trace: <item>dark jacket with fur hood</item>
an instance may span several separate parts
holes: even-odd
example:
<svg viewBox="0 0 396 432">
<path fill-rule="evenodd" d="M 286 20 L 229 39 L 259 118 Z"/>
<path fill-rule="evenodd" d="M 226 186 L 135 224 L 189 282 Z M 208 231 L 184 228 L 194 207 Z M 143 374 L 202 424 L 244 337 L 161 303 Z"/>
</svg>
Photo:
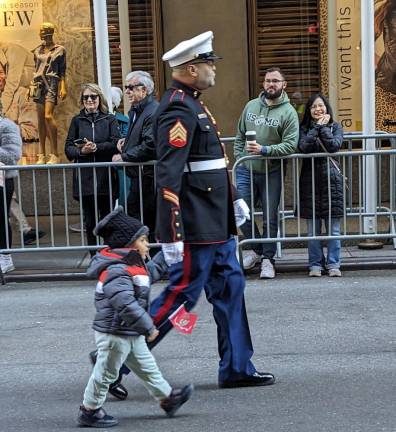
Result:
<svg viewBox="0 0 396 432">
<path fill-rule="evenodd" d="M 93 324 L 93 329 L 99 332 L 126 336 L 149 335 L 156 328 L 148 312 L 149 306 L 149 295 L 151 282 L 157 281 L 168 270 L 161 251 L 146 265 L 143 261 L 138 252 L 129 248 L 117 249 L 106 248 L 96 254 L 92 259 L 87 271 L 88 276 L 98 279 L 95 294 L 95 301 L 96 313 Z"/>
</svg>

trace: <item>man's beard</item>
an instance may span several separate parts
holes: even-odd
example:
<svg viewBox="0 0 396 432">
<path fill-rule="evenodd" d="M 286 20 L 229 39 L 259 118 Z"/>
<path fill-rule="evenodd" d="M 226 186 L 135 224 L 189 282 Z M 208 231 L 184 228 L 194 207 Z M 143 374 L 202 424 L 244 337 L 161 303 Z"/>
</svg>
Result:
<svg viewBox="0 0 396 432">
<path fill-rule="evenodd" d="M 264 95 L 266 99 L 273 100 L 278 98 L 282 95 L 283 89 L 276 90 L 275 92 L 271 93 L 270 93 L 264 89 L 263 92 Z"/>
<path fill-rule="evenodd" d="M 201 91 L 203 91 L 215 85 L 215 78 L 213 77 L 207 77 L 203 79 L 198 79 L 194 86 L 196 88 Z"/>
</svg>

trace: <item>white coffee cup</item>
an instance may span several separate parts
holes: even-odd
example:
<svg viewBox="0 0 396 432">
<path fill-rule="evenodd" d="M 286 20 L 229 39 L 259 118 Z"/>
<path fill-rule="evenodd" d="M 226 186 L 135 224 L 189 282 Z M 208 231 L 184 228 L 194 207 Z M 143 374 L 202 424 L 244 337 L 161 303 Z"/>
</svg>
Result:
<svg viewBox="0 0 396 432">
<path fill-rule="evenodd" d="M 256 131 L 246 131 L 245 134 L 246 142 L 246 146 L 250 146 L 248 145 L 252 144 L 256 143 Z"/>
</svg>

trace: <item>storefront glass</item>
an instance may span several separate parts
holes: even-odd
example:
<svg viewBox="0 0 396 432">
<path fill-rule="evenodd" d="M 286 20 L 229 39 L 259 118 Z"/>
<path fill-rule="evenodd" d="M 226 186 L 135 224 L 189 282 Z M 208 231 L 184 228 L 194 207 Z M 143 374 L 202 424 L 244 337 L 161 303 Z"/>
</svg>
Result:
<svg viewBox="0 0 396 432">
<path fill-rule="evenodd" d="M 277 0 L 258 0 L 253 2 L 249 17 L 251 21 L 250 27 L 252 44 L 250 53 L 251 73 L 253 84 L 251 91 L 255 94 L 261 87 L 266 68 L 275 66 L 281 68 L 287 80 L 287 92 L 292 102 L 301 116 L 304 107 L 304 103 L 311 94 L 320 90 L 320 39 L 319 16 L 319 0 L 297 0 L 293 1 Z"/>
<path fill-rule="evenodd" d="M 23 140 L 23 157 L 20 163 L 33 164 L 39 162 L 62 161 L 65 136 L 72 116 L 76 114 L 80 108 L 78 99 L 81 83 L 94 81 L 92 38 L 92 25 L 89 0 L 76 0 L 65 5 L 65 1 L 55 0 L 13 1 L 8 0 L 0 0 L 0 91 L 4 115 L 17 123 L 20 127 Z"/>
</svg>

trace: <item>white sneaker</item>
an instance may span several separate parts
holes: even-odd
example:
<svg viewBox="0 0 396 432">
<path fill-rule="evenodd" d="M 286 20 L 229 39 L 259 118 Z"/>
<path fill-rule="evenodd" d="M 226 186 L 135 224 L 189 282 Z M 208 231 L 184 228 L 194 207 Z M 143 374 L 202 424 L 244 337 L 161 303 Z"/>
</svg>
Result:
<svg viewBox="0 0 396 432">
<path fill-rule="evenodd" d="M 243 256 L 243 268 L 246 270 L 252 269 L 255 265 L 260 259 L 260 257 L 255 251 L 251 250 L 247 250 L 242 252 Z"/>
<path fill-rule="evenodd" d="M 310 270 L 309 273 L 309 277 L 321 277 L 322 275 L 322 274 L 321 270 Z"/>
<path fill-rule="evenodd" d="M 334 269 L 329 269 L 328 273 L 330 277 L 341 277 L 342 275 L 341 271 L 337 268 L 332 268 Z"/>
<path fill-rule="evenodd" d="M 10 254 L 0 254 L 0 264 L 3 275 L 4 274 L 11 271 L 15 269 L 12 258 Z"/>
<path fill-rule="evenodd" d="M 273 265 L 269 259 L 263 259 L 261 265 L 261 269 L 260 278 L 263 279 L 271 279 L 275 277 L 275 270 Z"/>
</svg>

